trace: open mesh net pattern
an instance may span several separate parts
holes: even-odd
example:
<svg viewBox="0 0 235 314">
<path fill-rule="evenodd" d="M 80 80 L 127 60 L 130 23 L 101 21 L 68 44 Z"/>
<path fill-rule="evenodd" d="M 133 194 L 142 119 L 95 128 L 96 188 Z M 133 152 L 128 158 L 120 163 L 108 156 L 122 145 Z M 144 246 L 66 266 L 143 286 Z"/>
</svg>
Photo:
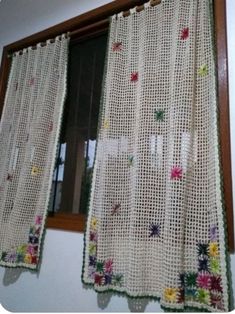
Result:
<svg viewBox="0 0 235 314">
<path fill-rule="evenodd" d="M 60 127 L 66 88 L 67 57 L 68 47 L 68 40 L 64 35 L 55 39 L 54 43 L 47 41 L 45 46 L 38 44 L 36 49 L 29 48 L 23 50 L 23 54 L 17 52 L 13 57 L 12 64 L 0 127 L 0 252 L 0 265 L 13 267 L 20 266 L 36 269 L 39 262 L 40 247 L 50 193 Z"/>
<path fill-rule="evenodd" d="M 129 17 L 123 17 L 122 13 L 112 17 L 107 56 L 107 68 L 104 80 L 103 102 L 90 201 L 90 207 L 85 238 L 85 246 L 83 272 L 83 282 L 94 285 L 97 291 L 115 290 L 136 297 L 146 296 L 160 299 L 161 305 L 166 308 L 183 309 L 189 306 L 210 311 L 228 311 L 228 289 L 226 273 L 226 251 L 221 190 L 217 124 L 216 79 L 211 8 L 209 0 L 162 0 L 161 4 L 152 7 L 149 3 L 145 4 L 145 9 L 139 13 L 133 8 Z"/>
</svg>

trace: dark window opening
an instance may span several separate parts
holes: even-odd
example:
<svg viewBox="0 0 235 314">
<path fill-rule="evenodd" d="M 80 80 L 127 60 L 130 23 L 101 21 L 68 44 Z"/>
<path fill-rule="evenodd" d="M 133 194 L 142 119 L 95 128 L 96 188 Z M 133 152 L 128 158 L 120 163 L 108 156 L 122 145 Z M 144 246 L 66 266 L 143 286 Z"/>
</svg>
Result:
<svg viewBox="0 0 235 314">
<path fill-rule="evenodd" d="M 91 187 L 92 171 L 94 163 L 98 121 L 102 87 L 103 74 L 107 40 L 107 33 L 91 39 L 82 42 L 70 44 L 70 49 L 68 75 L 67 100 L 66 101 L 57 160 L 54 173 L 50 203 L 49 208 L 49 214 L 60 213 L 86 214 L 88 209 L 89 196 Z"/>
</svg>

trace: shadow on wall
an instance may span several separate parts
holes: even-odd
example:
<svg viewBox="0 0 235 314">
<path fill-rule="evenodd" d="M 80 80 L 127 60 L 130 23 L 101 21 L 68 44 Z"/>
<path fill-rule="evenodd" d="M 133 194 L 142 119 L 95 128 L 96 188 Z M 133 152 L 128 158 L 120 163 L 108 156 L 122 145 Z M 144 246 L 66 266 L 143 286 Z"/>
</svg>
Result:
<svg viewBox="0 0 235 314">
<path fill-rule="evenodd" d="M 128 303 L 128 307 L 131 313 L 132 312 L 138 312 L 142 313 L 146 311 L 145 310 L 148 304 L 149 300 L 144 298 L 138 299 L 137 299 L 126 297 Z M 111 300 L 111 297 L 115 295 L 119 295 L 112 292 L 103 292 L 101 293 L 97 293 L 97 304 L 100 309 L 104 310 L 109 304 Z M 83 284 L 83 288 L 86 289 L 92 289 L 90 288 Z"/>
</svg>

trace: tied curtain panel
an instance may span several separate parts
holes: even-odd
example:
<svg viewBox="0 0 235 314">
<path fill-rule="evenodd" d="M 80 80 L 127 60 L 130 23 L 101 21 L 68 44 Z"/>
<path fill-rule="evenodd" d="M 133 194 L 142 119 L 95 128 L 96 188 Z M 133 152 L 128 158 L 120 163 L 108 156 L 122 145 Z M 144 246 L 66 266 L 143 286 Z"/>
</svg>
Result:
<svg viewBox="0 0 235 314">
<path fill-rule="evenodd" d="M 98 140 L 85 242 L 83 273 L 83 282 L 94 286 L 96 291 L 101 292 L 109 290 L 123 292 L 132 297 L 148 297 L 159 299 L 162 307 L 168 309 L 183 310 L 189 307 L 213 312 L 229 310 L 229 292 L 227 276 L 225 229 L 223 214 L 219 157 L 215 62 L 211 5 L 209 0 L 162 0 L 160 4 L 153 7 L 148 2 L 140 13 L 133 9 L 127 18 L 120 14 L 113 17 L 111 21 Z"/>
<path fill-rule="evenodd" d="M 36 270 L 39 263 L 40 251 L 45 219 L 50 196 L 51 186 L 60 128 L 66 87 L 68 39 L 63 35 L 56 38 L 54 44 L 47 40 L 46 47 L 38 44 L 36 49 L 29 48 L 23 50 L 23 53 L 16 53 L 13 57 L 12 64 L 0 127 L 0 236 L 0 265 L 12 267 L 21 266 Z"/>
</svg>

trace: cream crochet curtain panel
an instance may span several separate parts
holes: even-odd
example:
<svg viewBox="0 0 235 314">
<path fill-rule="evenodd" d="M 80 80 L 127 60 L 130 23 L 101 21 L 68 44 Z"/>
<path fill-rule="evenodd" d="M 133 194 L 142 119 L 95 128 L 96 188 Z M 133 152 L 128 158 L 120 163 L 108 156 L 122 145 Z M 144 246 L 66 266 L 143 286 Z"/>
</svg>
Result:
<svg viewBox="0 0 235 314">
<path fill-rule="evenodd" d="M 16 53 L 13 58 L 0 128 L 0 251 L 0 265 L 12 267 L 21 266 L 36 270 L 39 263 L 40 251 L 47 208 L 49 199 L 57 147 L 66 88 L 67 55 L 68 41 L 64 36 L 56 38 L 54 43 L 47 41 L 46 46 L 38 44 L 36 49 L 29 48 L 20 53 Z"/>
<path fill-rule="evenodd" d="M 137 12 L 133 8 L 129 17 L 123 17 L 122 13 L 113 17 L 111 21 L 103 99 L 98 140 L 85 242 L 83 273 L 83 283 L 92 284 L 97 291 L 114 291 L 123 292 L 132 297 L 148 297 L 159 299 L 162 307 L 168 309 L 183 310 L 188 307 L 215 312 L 228 310 L 229 291 L 227 277 L 225 226 L 223 215 L 217 125 L 216 77 L 211 7 L 209 0 L 162 0 L 160 4 L 153 7 L 147 2 L 143 11 Z"/>
</svg>

